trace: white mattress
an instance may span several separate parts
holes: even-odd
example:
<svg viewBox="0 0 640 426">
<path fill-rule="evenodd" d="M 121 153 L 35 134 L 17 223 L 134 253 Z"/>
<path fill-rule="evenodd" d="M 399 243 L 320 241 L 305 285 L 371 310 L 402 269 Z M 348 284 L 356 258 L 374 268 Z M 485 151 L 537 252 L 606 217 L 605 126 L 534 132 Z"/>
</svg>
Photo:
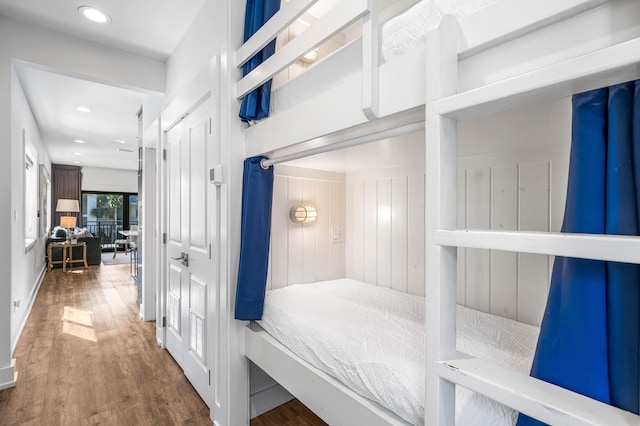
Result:
<svg viewBox="0 0 640 426">
<path fill-rule="evenodd" d="M 259 323 L 264 329 L 301 358 L 334 377 L 359 394 L 378 403 L 412 424 L 424 424 L 424 357 L 425 351 L 424 298 L 366 284 L 350 279 L 338 280 L 290 286 L 267 293 L 263 318 Z M 538 328 L 458 306 L 458 350 L 525 373 L 529 371 L 538 335 Z M 463 425 L 513 425 L 517 412 L 458 386 L 456 396 L 456 423 Z"/>
<path fill-rule="evenodd" d="M 402 14 L 393 18 L 384 24 L 380 32 L 382 60 L 386 62 L 404 54 L 412 49 L 425 40 L 427 32 L 437 27 L 445 15 L 452 15 L 459 20 L 480 10 L 496 2 L 498 0 L 422 0 Z"/>
<path fill-rule="evenodd" d="M 424 40 L 428 31 L 438 26 L 442 18 L 447 14 L 451 14 L 460 19 L 496 2 L 498 0 L 422 0 L 401 14 L 384 23 L 380 29 L 380 48 L 381 62 L 388 62 L 424 46 Z M 334 52 L 308 69 L 303 73 L 281 85 L 275 84 L 270 98 L 270 115 L 277 114 L 329 90 L 345 82 L 352 82 L 356 85 L 360 84 L 360 76 L 355 74 L 360 72 L 362 67 L 362 46 L 360 41 L 356 40 Z"/>
</svg>

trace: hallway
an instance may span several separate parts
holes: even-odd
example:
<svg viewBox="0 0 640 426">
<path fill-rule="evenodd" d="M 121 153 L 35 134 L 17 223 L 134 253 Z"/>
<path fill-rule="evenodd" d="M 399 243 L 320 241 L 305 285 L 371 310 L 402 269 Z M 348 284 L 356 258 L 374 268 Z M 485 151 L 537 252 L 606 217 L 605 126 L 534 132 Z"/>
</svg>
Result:
<svg viewBox="0 0 640 426">
<path fill-rule="evenodd" d="M 83 425 L 94 424 L 117 425 L 170 425 L 179 424 L 210 425 L 209 411 L 168 353 L 158 347 L 155 337 L 155 323 L 140 321 L 135 287 L 127 265 L 92 266 L 87 269 L 74 268 L 72 272 L 63 273 L 61 269 L 55 269 L 46 274 L 14 355 L 16 359 L 17 387 L 0 391 L 0 425 Z"/>
</svg>

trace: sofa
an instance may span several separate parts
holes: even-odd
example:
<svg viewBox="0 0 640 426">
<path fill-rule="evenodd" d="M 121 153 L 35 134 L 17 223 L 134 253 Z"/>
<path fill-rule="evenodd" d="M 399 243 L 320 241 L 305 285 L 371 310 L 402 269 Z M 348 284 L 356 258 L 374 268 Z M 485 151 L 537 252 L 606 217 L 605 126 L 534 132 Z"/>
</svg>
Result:
<svg viewBox="0 0 640 426">
<path fill-rule="evenodd" d="M 101 255 L 102 251 L 101 242 L 101 238 L 97 236 L 93 236 L 91 237 L 81 237 L 77 238 L 78 242 L 85 242 L 87 245 L 87 261 L 88 265 L 100 265 L 102 260 Z M 53 237 L 48 237 L 45 249 L 45 258 L 48 254 L 47 249 L 50 242 L 64 242 L 67 238 Z M 82 247 L 73 247 L 73 259 L 82 259 Z M 52 252 L 52 257 L 54 261 L 58 260 L 62 260 L 62 249 L 54 249 Z M 61 267 L 63 264 L 54 264 L 53 267 Z M 74 266 L 78 266 L 78 264 L 74 264 Z"/>
</svg>

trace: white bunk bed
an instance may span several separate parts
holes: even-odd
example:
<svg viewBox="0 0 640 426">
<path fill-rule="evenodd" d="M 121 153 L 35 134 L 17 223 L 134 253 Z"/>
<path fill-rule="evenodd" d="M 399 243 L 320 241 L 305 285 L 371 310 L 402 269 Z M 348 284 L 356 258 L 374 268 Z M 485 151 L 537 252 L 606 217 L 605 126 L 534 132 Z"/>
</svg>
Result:
<svg viewBox="0 0 640 426">
<path fill-rule="evenodd" d="M 362 36 L 321 61 L 273 93 L 271 116 L 247 129 L 247 156 L 274 150 L 382 119 L 384 127 L 398 127 L 406 124 L 424 121 L 425 81 L 425 49 L 424 40 L 427 29 L 434 28 L 448 10 L 461 18 L 496 1 L 492 0 L 421 1 L 401 0 L 382 11 L 378 11 L 377 0 L 352 0 L 342 2 L 277 52 L 257 69 L 240 80 L 236 87 L 236 95 L 239 99 L 328 39 L 362 18 Z M 239 68 L 256 51 L 319 0 L 299 0 L 289 2 L 261 30 L 237 51 L 236 64 Z"/>
<path fill-rule="evenodd" d="M 457 352 L 455 343 L 456 259 L 459 249 L 469 248 L 499 250 L 507 252 L 531 253 L 634 263 L 640 263 L 640 239 L 636 237 L 462 229 L 456 227 L 455 173 L 457 136 L 456 129 L 460 120 L 512 109 L 527 104 L 570 96 L 577 93 L 635 79 L 640 76 L 640 4 L 636 1 L 568 1 L 554 3 L 566 8 L 566 20 L 548 26 L 545 17 L 547 7 L 539 2 L 519 5 L 518 18 L 539 12 L 539 29 L 527 36 L 495 38 L 494 48 L 481 58 L 464 46 L 477 36 L 453 19 L 444 19 L 438 30 L 428 36 L 427 48 L 430 59 L 439 58 L 427 64 L 427 203 L 431 212 L 427 216 L 427 393 L 426 424 L 453 424 L 455 384 L 478 392 L 548 424 L 595 425 L 640 425 L 640 417 L 553 385 Z M 506 18 L 509 7 L 484 11 L 473 17 L 493 22 Z"/>
<path fill-rule="evenodd" d="M 403 74 L 389 71 L 387 83 L 384 70 L 396 67 L 398 58 L 379 67 L 370 64 L 378 45 L 371 30 L 363 30 L 363 70 L 354 80 L 321 93 L 248 129 L 246 156 L 265 155 L 289 159 L 415 131 L 424 119 L 426 101 L 427 155 L 426 292 L 426 377 L 425 424 L 449 425 L 454 423 L 454 383 L 552 424 L 638 424 L 638 417 L 488 362 L 466 356 L 456 350 L 456 256 L 458 248 L 475 248 L 582 257 L 640 263 L 637 238 L 603 237 L 527 232 L 456 230 L 456 120 L 504 110 L 538 99 L 566 97 L 575 92 L 638 78 L 640 21 L 629 18 L 612 27 L 609 21 L 640 14 L 635 0 L 561 0 L 540 2 L 504 0 L 459 22 L 446 18 L 440 28 L 428 36 L 426 75 L 419 66 L 414 74 L 422 79 L 421 84 L 409 78 L 394 93 L 393 82 Z M 332 425 L 407 424 L 403 419 L 349 389 L 338 380 L 307 363 L 254 322 L 245 327 L 245 355 Z M 348 2 L 353 9 L 337 23 L 328 19 L 282 54 L 236 88 L 238 98 L 266 80 L 360 15 L 376 22 L 376 11 L 366 2 Z M 283 8 L 279 17 L 255 40 L 248 41 L 237 54 L 238 66 L 299 15 L 312 1 L 298 0 L 297 12 Z M 595 22 L 585 40 L 579 42 L 566 35 Z M 414 91 L 405 102 L 401 94 Z"/>
<path fill-rule="evenodd" d="M 266 331 L 253 331 L 268 334 L 284 345 L 283 351 L 290 352 L 308 363 L 310 368 L 318 369 L 336 378 L 345 387 L 365 396 L 373 406 L 401 424 L 424 424 L 424 298 L 350 279 L 340 279 L 308 284 L 291 285 L 268 293 L 263 318 L 257 323 Z M 526 374 L 530 368 L 539 328 L 459 306 L 457 311 L 460 348 L 482 358 Z M 511 425 L 517 413 L 460 387 L 457 397 L 457 423 L 467 425 L 478 424 Z M 328 423 L 334 424 L 337 413 L 341 417 L 336 423 L 353 424 L 353 420 L 345 421 L 344 415 L 336 409 L 336 413 L 326 413 Z M 359 424 L 372 424 L 358 418 Z M 270 371 L 273 367 L 262 365 Z"/>
</svg>

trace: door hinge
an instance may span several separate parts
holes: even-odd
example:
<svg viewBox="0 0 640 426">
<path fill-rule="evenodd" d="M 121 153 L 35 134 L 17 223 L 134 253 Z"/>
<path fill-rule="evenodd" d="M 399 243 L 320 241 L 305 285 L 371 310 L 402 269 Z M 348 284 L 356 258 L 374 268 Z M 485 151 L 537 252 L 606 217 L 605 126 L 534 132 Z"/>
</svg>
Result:
<svg viewBox="0 0 640 426">
<path fill-rule="evenodd" d="M 212 120 L 210 117 L 209 122 L 209 134 L 212 134 Z"/>
<path fill-rule="evenodd" d="M 213 245 L 209 244 L 209 258 L 211 261 L 212 257 L 212 246 Z"/>
<path fill-rule="evenodd" d="M 167 243 L 167 234 L 166 232 L 162 234 L 162 243 L 165 244 Z"/>
<path fill-rule="evenodd" d="M 166 326 L 166 318 L 164 315 L 162 318 L 162 328 L 165 328 Z"/>
<path fill-rule="evenodd" d="M 208 370 L 208 374 L 209 386 L 211 385 L 211 370 Z"/>
<path fill-rule="evenodd" d="M 165 149 L 163 149 L 162 154 L 163 160 L 165 160 L 166 162 L 167 158 L 167 150 Z"/>
</svg>

